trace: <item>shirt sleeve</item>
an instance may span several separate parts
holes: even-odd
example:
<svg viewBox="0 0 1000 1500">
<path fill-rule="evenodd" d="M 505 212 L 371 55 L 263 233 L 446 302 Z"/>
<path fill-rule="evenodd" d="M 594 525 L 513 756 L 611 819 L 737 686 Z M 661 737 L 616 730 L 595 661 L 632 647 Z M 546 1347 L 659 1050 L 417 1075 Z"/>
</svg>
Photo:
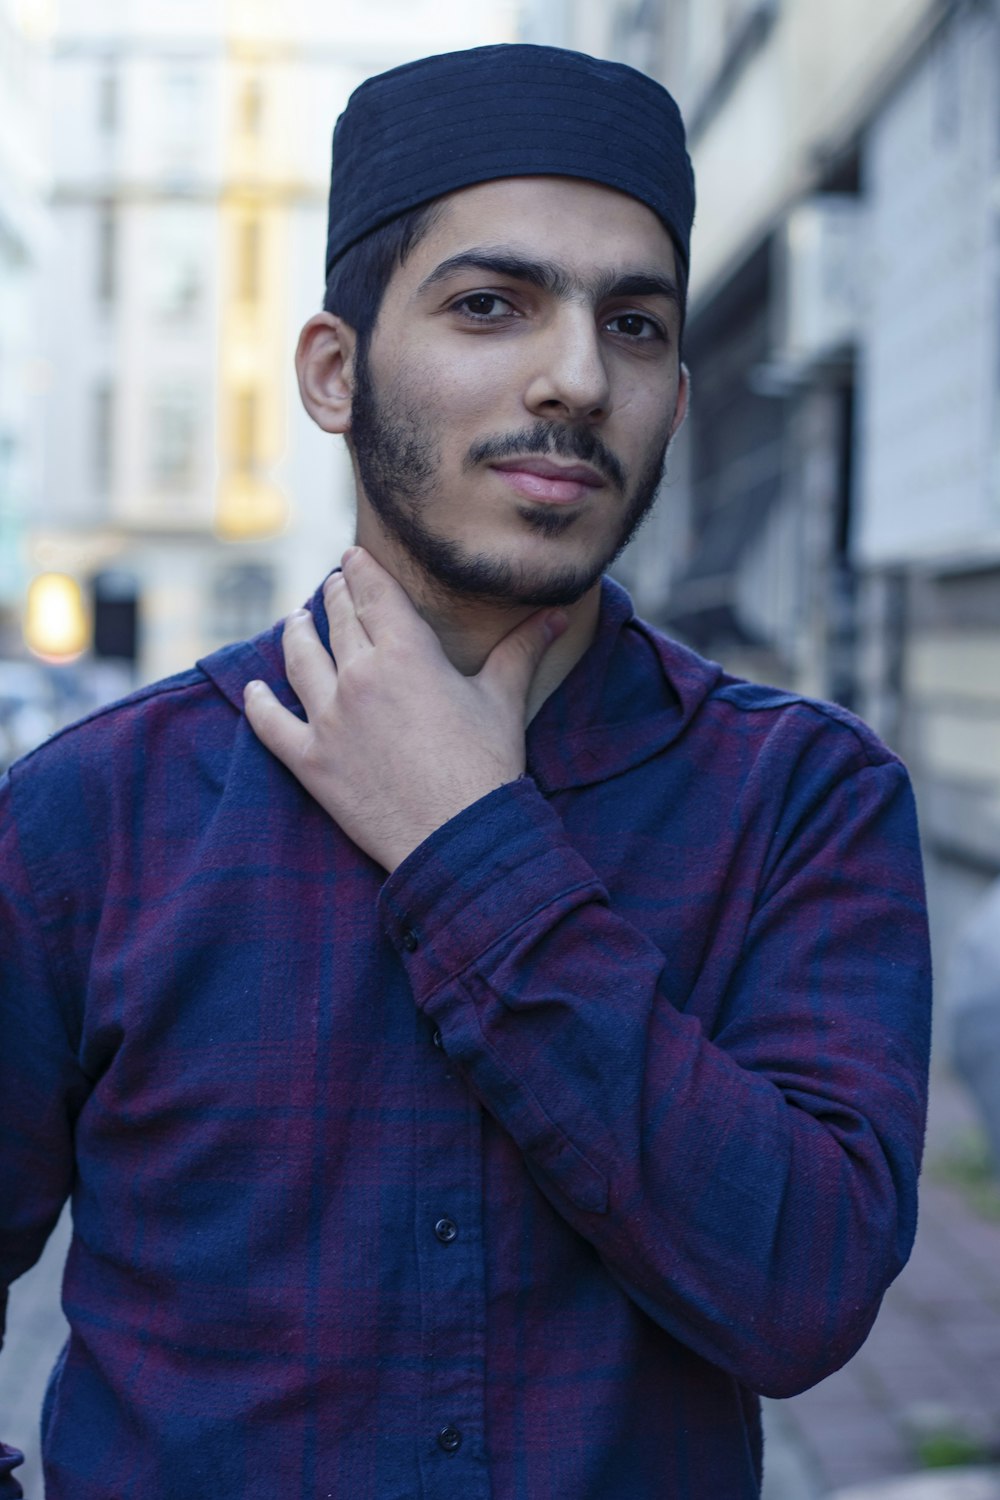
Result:
<svg viewBox="0 0 1000 1500">
<path fill-rule="evenodd" d="M 73 1121 L 87 1086 L 76 1059 L 60 1002 L 61 998 L 48 963 L 45 932 L 37 913 L 12 802 L 9 776 L 0 781 L 0 1183 L 0 1343 L 9 1285 L 36 1262 L 68 1196 L 73 1177 Z M 22 1461 L 21 1452 L 0 1442 L 0 1500 L 15 1500 L 23 1491 L 13 1471 Z"/>
<path fill-rule="evenodd" d="M 906 1261 L 915 1231 L 917 1178 L 924 1128 L 929 1030 L 929 961 L 915 813 L 907 775 L 898 761 L 858 767 L 825 792 L 783 841 L 719 996 L 676 996 L 663 952 L 613 909 L 601 881 L 572 845 L 556 812 L 527 777 L 498 789 L 437 831 L 391 875 L 380 894 L 384 922 L 409 972 L 417 1004 L 441 1031 L 444 1047 L 482 1103 L 517 1143 L 536 1182 L 564 1218 L 592 1244 L 628 1295 L 670 1334 L 756 1392 L 783 1397 L 807 1388 L 843 1364 L 865 1340 L 885 1289 Z M 709 1012 L 720 1018 L 709 1037 L 698 1016 Z"/>
</svg>

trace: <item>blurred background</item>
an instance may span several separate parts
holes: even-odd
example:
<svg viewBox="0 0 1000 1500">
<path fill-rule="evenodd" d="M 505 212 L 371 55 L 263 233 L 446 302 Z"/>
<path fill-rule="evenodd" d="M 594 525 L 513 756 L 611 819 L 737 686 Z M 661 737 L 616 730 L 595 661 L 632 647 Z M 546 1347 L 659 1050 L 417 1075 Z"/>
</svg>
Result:
<svg viewBox="0 0 1000 1500">
<path fill-rule="evenodd" d="M 860 713 L 906 759 L 918 788 L 938 980 L 933 1103 L 922 1226 L 913 1262 L 891 1293 L 869 1345 L 846 1370 L 801 1399 L 768 1405 L 769 1496 L 808 1500 L 905 1474 L 941 1475 L 940 1496 L 1000 1496 L 989 1467 L 1000 1451 L 1000 700 L 1000 0 L 347 0 L 0 0 L 0 769 L 80 713 L 269 624 L 307 597 L 353 535 L 347 460 L 300 411 L 291 360 L 299 327 L 322 303 L 330 131 L 351 89 L 368 75 L 425 53 L 513 39 L 563 45 L 628 62 L 665 82 L 684 110 L 699 185 L 686 356 L 694 378 L 691 416 L 676 442 L 657 513 L 616 567 L 643 615 L 735 672 L 833 699 Z M 15 1292 L 10 1351 L 0 1363 L 0 1415 L 33 1413 L 59 1328 L 52 1315 L 63 1237 Z"/>
</svg>

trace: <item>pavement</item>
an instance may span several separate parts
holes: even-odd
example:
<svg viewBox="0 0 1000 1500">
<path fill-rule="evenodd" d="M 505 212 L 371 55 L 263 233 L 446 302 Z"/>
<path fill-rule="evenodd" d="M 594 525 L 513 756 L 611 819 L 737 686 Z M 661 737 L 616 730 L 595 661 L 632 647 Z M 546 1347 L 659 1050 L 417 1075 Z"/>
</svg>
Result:
<svg viewBox="0 0 1000 1500">
<path fill-rule="evenodd" d="M 765 1500 L 1000 1500 L 1000 1191 L 985 1179 L 975 1157 L 976 1121 L 963 1089 L 949 1074 L 937 1070 L 932 1079 L 931 1106 L 918 1235 L 911 1260 L 888 1294 L 868 1342 L 846 1367 L 808 1392 L 787 1401 L 765 1401 Z M 59 1284 L 69 1236 L 68 1216 L 64 1216 L 38 1265 L 12 1287 L 6 1346 L 0 1359 L 0 1435 L 26 1450 L 28 1462 L 19 1473 L 28 1500 L 43 1500 L 36 1431 L 45 1382 L 67 1329 L 59 1307 Z"/>
<path fill-rule="evenodd" d="M 833 1500 L 997 1500 L 1000 1495 L 1000 1470 L 995 1467 L 944 1471 L 839 1490 Z"/>
<path fill-rule="evenodd" d="M 16 1470 L 27 1500 L 44 1500 L 39 1448 L 39 1426 L 41 1405 L 49 1374 L 69 1330 L 60 1306 L 61 1277 L 71 1234 L 69 1210 L 65 1211 L 38 1264 L 11 1286 L 3 1351 L 0 1355 L 0 1439 L 23 1450 L 27 1462 Z"/>
<path fill-rule="evenodd" d="M 917 1238 L 911 1260 L 887 1294 L 872 1333 L 859 1353 L 841 1370 L 802 1395 L 787 1400 L 765 1402 L 765 1500 L 1000 1500 L 1000 1191 L 989 1180 L 980 1155 L 978 1123 L 964 1089 L 940 1068 L 934 1072 Z"/>
</svg>

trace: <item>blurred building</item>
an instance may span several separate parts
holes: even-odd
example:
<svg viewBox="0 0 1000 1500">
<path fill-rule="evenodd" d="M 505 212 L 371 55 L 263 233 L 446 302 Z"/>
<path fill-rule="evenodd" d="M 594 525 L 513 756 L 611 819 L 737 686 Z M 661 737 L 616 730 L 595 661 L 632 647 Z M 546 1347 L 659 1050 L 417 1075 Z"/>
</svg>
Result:
<svg viewBox="0 0 1000 1500">
<path fill-rule="evenodd" d="M 63 0 L 51 57 L 53 195 L 45 287 L 51 379 L 46 410 L 46 472 L 31 553 L 36 570 L 68 575 L 85 590 L 97 656 L 136 663 L 135 676 L 144 681 L 184 666 L 220 643 L 258 630 L 307 597 L 352 537 L 349 471 L 339 446 L 314 428 L 299 406 L 292 359 L 299 328 L 321 306 L 331 128 L 351 89 L 365 76 L 428 50 L 503 38 L 507 24 L 498 8 L 390 0 L 322 6 L 312 0 Z"/>
<path fill-rule="evenodd" d="M 909 761 L 920 799 L 939 968 L 944 966 L 957 917 L 1000 868 L 1000 216 L 1000 9 L 990 0 L 841 0 L 833 7 L 786 0 L 562 0 L 561 6 L 528 6 L 524 36 L 617 57 L 662 78 L 683 106 L 698 179 L 691 301 L 684 351 L 693 373 L 692 414 L 676 445 L 658 515 L 620 565 L 642 611 L 732 669 L 839 700 L 866 717 Z"/>
<path fill-rule="evenodd" d="M 40 357 L 39 325 L 42 308 L 40 269 L 45 238 L 45 150 L 42 49 L 50 16 L 45 4 L 23 0 L 0 0 L 0 656 L 17 633 L 18 612 L 25 584 L 25 530 L 39 499 L 41 448 L 36 399 L 45 374 Z"/>
</svg>

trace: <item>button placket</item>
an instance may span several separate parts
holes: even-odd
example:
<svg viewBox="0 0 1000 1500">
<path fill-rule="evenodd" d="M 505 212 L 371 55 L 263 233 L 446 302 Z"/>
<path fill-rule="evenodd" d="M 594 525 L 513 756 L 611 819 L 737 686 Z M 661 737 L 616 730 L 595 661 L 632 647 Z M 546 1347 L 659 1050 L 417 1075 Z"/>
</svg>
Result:
<svg viewBox="0 0 1000 1500">
<path fill-rule="evenodd" d="M 431 1358 L 422 1383 L 422 1425 L 429 1441 L 422 1458 L 422 1475 L 429 1494 L 442 1482 L 440 1466 L 447 1465 L 450 1481 L 466 1500 L 488 1500 L 490 1486 L 483 1442 L 485 1423 L 485 1292 L 482 1241 L 482 1117 L 479 1103 L 462 1086 L 442 1088 L 442 1063 L 426 1043 L 434 1040 L 433 1028 L 415 1057 L 418 1117 L 422 1120 L 418 1138 L 416 1200 L 419 1230 L 416 1239 L 420 1267 L 421 1319 L 428 1348 L 447 1352 L 447 1358 Z"/>
</svg>

